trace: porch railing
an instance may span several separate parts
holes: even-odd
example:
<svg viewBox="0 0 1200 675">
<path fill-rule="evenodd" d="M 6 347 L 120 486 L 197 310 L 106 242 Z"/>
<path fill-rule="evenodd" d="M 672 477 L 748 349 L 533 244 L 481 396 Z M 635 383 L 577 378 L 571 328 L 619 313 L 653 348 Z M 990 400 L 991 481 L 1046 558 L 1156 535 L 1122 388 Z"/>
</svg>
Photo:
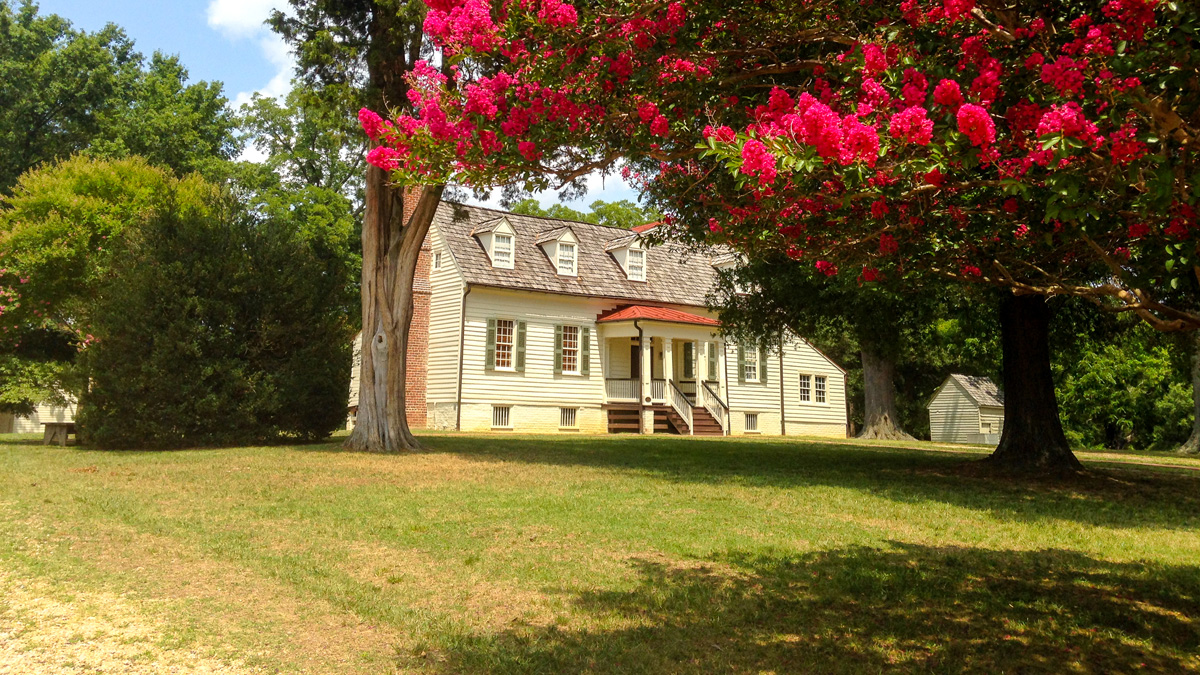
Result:
<svg viewBox="0 0 1200 675">
<path fill-rule="evenodd" d="M 694 435 L 693 409 L 691 402 L 683 391 L 672 381 L 670 384 L 670 392 L 671 396 L 670 401 L 673 410 L 681 417 L 688 427 L 688 435 Z"/>
<path fill-rule="evenodd" d="M 720 425 L 722 430 L 725 434 L 729 434 L 729 408 L 707 382 L 701 384 L 701 397 L 703 406 L 709 413 Z"/>
<path fill-rule="evenodd" d="M 651 397 L 653 401 L 658 402 L 667 401 L 667 384 L 666 380 L 651 380 Z"/>
<path fill-rule="evenodd" d="M 606 395 L 609 400 L 632 401 L 637 402 L 640 396 L 640 381 L 636 379 L 622 378 L 617 379 L 605 379 Z"/>
</svg>

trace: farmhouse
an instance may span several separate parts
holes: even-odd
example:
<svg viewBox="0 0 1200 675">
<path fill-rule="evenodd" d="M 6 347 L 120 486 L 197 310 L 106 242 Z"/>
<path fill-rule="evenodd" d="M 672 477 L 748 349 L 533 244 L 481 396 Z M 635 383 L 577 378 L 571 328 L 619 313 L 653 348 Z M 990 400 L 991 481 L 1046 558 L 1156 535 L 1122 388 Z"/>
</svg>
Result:
<svg viewBox="0 0 1200 675">
<path fill-rule="evenodd" d="M 1004 414 L 1004 401 L 1003 394 L 990 378 L 951 374 L 935 393 L 928 406 L 930 420 L 931 440 L 935 442 L 981 444 L 996 445 L 1003 430 Z"/>
<path fill-rule="evenodd" d="M 630 230 L 516 214 L 443 202 L 437 210 L 415 282 L 417 297 L 408 362 L 407 400 L 411 427 L 468 431 L 631 433 L 807 435 L 846 436 L 845 371 L 801 338 L 795 336 L 767 346 L 728 343 L 721 335 L 719 323 L 704 301 L 718 279 L 718 268 L 735 264 L 736 259 L 691 255 L 672 245 L 651 245 L 647 238 L 653 225 Z M 352 383 L 351 412 L 357 411 L 358 357 Z"/>
</svg>

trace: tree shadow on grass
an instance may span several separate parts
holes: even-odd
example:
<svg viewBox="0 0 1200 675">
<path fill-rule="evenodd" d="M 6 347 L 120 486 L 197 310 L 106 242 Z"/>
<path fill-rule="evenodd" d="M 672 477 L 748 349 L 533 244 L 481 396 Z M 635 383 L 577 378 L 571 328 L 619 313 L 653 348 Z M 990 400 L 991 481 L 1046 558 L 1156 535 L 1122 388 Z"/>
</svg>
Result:
<svg viewBox="0 0 1200 675">
<path fill-rule="evenodd" d="M 994 477 L 965 470 L 974 460 L 951 454 L 863 446 L 808 443 L 802 441 L 748 442 L 639 437 L 522 438 L 441 436 L 424 438 L 427 453 L 450 453 L 481 461 L 512 462 L 611 469 L 678 482 L 778 487 L 824 485 L 866 490 L 898 502 L 919 504 L 934 501 L 993 512 L 1006 519 L 1030 522 L 1061 520 L 1115 528 L 1200 529 L 1200 472 L 1169 471 L 1125 466 L 1105 466 L 1075 478 Z"/>
<path fill-rule="evenodd" d="M 1200 672 L 1200 567 L 1109 563 L 1071 552 L 1055 550 L 1029 552 L 892 544 L 887 549 L 855 548 L 791 557 L 732 552 L 697 566 L 670 565 L 660 561 L 633 560 L 637 578 L 630 590 L 587 592 L 572 599 L 585 627 L 514 627 L 499 633 L 458 636 L 400 657 L 401 667 L 421 664 L 446 673 L 678 673 L 924 672 L 1045 673 Z"/>
</svg>

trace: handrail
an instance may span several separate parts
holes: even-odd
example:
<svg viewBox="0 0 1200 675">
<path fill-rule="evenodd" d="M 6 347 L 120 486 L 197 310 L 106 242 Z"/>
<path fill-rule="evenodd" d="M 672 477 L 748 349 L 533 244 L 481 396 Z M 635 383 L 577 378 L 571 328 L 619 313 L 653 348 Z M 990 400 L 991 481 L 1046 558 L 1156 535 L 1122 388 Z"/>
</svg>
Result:
<svg viewBox="0 0 1200 675">
<path fill-rule="evenodd" d="M 640 397 L 640 380 L 632 378 L 605 378 L 606 397 L 611 400 L 637 401 Z"/>
<path fill-rule="evenodd" d="M 661 401 L 666 400 L 666 380 L 658 379 L 651 379 L 651 398 L 655 401 Z"/>
<path fill-rule="evenodd" d="M 716 392 L 715 392 L 706 381 L 703 385 L 703 394 L 702 398 L 704 407 L 720 425 L 723 432 L 728 433 L 729 410 L 728 407 Z"/>
<path fill-rule="evenodd" d="M 670 401 L 673 409 L 683 420 L 688 425 L 688 435 L 694 435 L 693 411 L 691 402 L 675 383 L 672 379 L 669 383 L 671 391 Z"/>
</svg>

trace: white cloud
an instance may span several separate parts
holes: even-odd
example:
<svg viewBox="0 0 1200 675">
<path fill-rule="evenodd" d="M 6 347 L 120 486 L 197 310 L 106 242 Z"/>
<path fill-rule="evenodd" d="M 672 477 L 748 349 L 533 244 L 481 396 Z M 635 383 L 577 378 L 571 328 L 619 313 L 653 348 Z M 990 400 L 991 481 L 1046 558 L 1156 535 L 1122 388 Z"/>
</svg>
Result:
<svg viewBox="0 0 1200 675">
<path fill-rule="evenodd" d="M 267 83 L 253 91 L 239 92 L 234 98 L 233 106 L 237 107 L 249 101 L 255 93 L 280 99 L 288 93 L 295 68 L 295 61 L 286 44 L 266 26 L 265 22 L 273 9 L 287 10 L 286 0 L 210 0 L 207 10 L 208 25 L 231 41 L 244 40 L 253 40 L 257 42 L 264 58 L 275 68 L 275 74 Z"/>
<path fill-rule="evenodd" d="M 587 192 L 582 198 L 565 203 L 572 208 L 586 212 L 594 201 L 599 200 L 610 202 L 625 200 L 638 202 L 638 192 L 623 180 L 619 172 L 605 176 L 598 172 L 586 176 Z M 548 190 L 531 195 L 545 208 L 557 203 L 562 203 L 556 190 Z M 499 191 L 497 190 L 491 193 L 488 199 L 477 203 L 490 208 L 502 209 Z"/>
<path fill-rule="evenodd" d="M 211 0 L 207 10 L 208 25 L 230 38 L 246 38 L 258 36 L 265 29 L 264 22 L 276 6 L 286 4 L 278 0 Z"/>
</svg>

